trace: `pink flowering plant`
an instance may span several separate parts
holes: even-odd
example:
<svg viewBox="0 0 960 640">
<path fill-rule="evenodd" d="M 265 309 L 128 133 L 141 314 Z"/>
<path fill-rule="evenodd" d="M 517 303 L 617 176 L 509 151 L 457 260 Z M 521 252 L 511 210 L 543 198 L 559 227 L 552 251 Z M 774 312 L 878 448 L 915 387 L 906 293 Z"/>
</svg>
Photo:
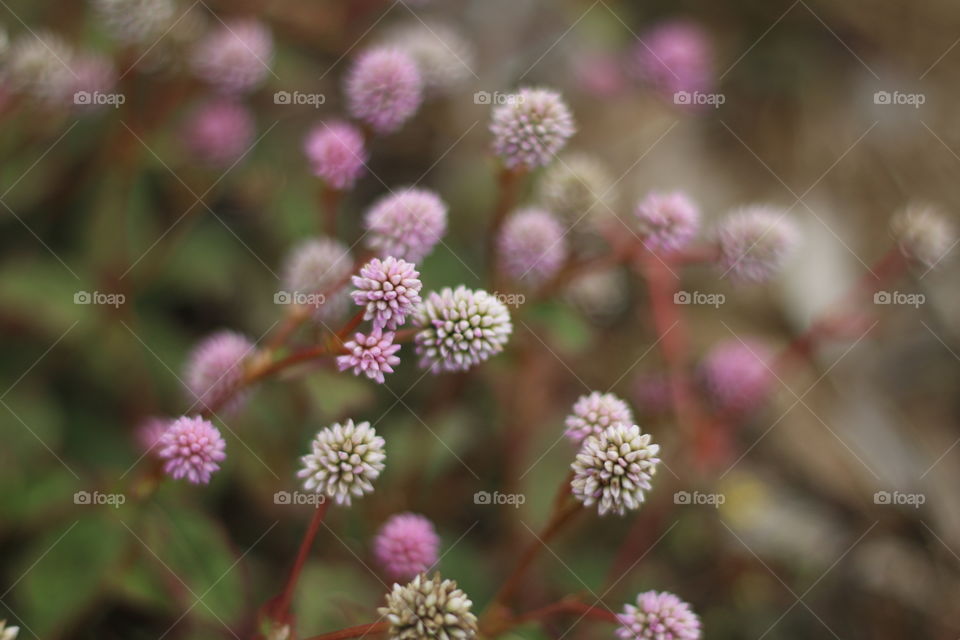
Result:
<svg viewBox="0 0 960 640">
<path fill-rule="evenodd" d="M 225 638 L 257 640 L 604 638 L 628 640 L 957 637 L 960 531 L 951 487 L 957 484 L 955 232 L 954 144 L 940 110 L 922 111 L 927 99 L 955 94 L 951 32 L 939 53 L 926 49 L 952 20 L 917 7 L 917 38 L 881 17 L 820 5 L 689 11 L 612 2 L 582 8 L 556 3 L 437 2 L 191 3 L 174 0 L 89 0 L 68 8 L 41 0 L 0 23 L 0 203 L 5 211 L 0 299 L 5 338 L 0 538 L 0 638 Z M 921 89 L 878 89 L 868 105 L 858 96 L 893 65 L 898 41 L 919 61 Z M 927 148 L 900 132 L 916 114 Z"/>
</svg>

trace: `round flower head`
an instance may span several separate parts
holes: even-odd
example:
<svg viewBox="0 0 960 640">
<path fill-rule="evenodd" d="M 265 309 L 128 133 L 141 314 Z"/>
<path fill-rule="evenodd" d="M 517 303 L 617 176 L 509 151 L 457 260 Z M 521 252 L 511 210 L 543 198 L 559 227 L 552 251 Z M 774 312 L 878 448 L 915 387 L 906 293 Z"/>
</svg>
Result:
<svg viewBox="0 0 960 640">
<path fill-rule="evenodd" d="M 192 61 L 194 71 L 198 77 L 225 93 L 236 94 L 246 93 L 258 87 L 269 73 L 273 52 L 272 36 L 266 26 L 254 19 L 238 19 L 219 23 L 198 42 L 193 52 Z"/>
<path fill-rule="evenodd" d="M 782 211 L 763 206 L 750 206 L 733 213 L 721 222 L 718 234 L 720 255 L 718 265 L 736 281 L 756 283 L 769 280 L 780 270 L 798 243 L 798 230 Z"/>
<path fill-rule="evenodd" d="M 160 439 L 173 422 L 171 419 L 157 416 L 148 416 L 139 422 L 136 427 L 134 434 L 137 444 L 144 453 L 151 453 L 159 445 Z"/>
<path fill-rule="evenodd" d="M 61 37 L 48 32 L 22 34 L 13 41 L 4 57 L 3 79 L 13 93 L 19 93 L 50 106 L 63 106 L 72 101 L 77 76 L 72 67 L 74 63 L 74 51 Z"/>
<path fill-rule="evenodd" d="M 593 157 L 581 153 L 562 156 L 546 169 L 538 184 L 537 193 L 537 201 L 550 211 L 558 215 L 576 231 L 586 231 L 591 230 L 590 222 L 595 221 L 602 216 L 609 214 L 616 198 L 614 191 L 614 180 L 603 164 Z"/>
<path fill-rule="evenodd" d="M 500 231 L 498 239 L 498 253 L 500 260 L 500 268 L 513 279 L 536 287 L 553 277 L 563 265 L 568 253 L 564 227 L 551 212 L 541 209 L 532 207 L 519 210 L 507 218 Z"/>
<path fill-rule="evenodd" d="M 225 443 L 219 431 L 208 421 L 198 416 L 183 416 L 172 423 L 158 441 L 159 455 L 164 461 L 164 471 L 174 479 L 185 478 L 193 484 L 209 484 L 211 474 L 219 469 L 218 462 L 225 459 Z"/>
<path fill-rule="evenodd" d="M 388 635 L 391 640 L 468 640 L 475 637 L 478 633 L 476 616 L 471 612 L 472 602 L 457 586 L 455 581 L 443 579 L 436 573 L 431 579 L 423 573 L 404 586 L 395 583 L 392 590 L 386 597 L 386 605 L 377 611 L 391 623 Z"/>
<path fill-rule="evenodd" d="M 288 295 L 287 302 L 309 305 L 315 307 L 314 317 L 321 322 L 333 320 L 342 315 L 348 306 L 349 298 L 346 287 L 353 265 L 348 248 L 336 239 L 325 237 L 319 237 L 304 241 L 292 250 L 285 261 L 282 281 Z"/>
<path fill-rule="evenodd" d="M 417 19 L 389 30 L 385 37 L 385 45 L 404 51 L 415 61 L 423 79 L 425 89 L 443 89 L 459 85 L 473 75 L 472 66 L 475 56 L 473 46 L 458 30 L 447 24 Z"/>
<path fill-rule="evenodd" d="M 310 131 L 304 143 L 304 150 L 311 167 L 313 174 L 325 180 L 329 187 L 338 190 L 346 190 L 352 188 L 357 179 L 362 175 L 368 158 L 362 132 L 355 127 L 343 121 L 334 121 L 320 124 Z"/>
<path fill-rule="evenodd" d="M 642 504 L 659 461 L 657 457 L 659 446 L 652 443 L 650 434 L 641 434 L 639 426 L 616 423 L 605 429 L 601 434 L 588 436 L 584 442 L 572 465 L 574 476 L 571 486 L 573 496 L 587 507 L 597 504 L 601 517 L 610 511 L 622 516 L 628 510 L 638 510 Z"/>
<path fill-rule="evenodd" d="M 618 269 L 600 271 L 591 271 L 579 276 L 566 287 L 564 298 L 592 320 L 603 323 L 614 318 L 625 309 L 628 296 L 628 285 L 623 272 Z"/>
<path fill-rule="evenodd" d="M 400 363 L 400 358 L 394 354 L 401 349 L 401 345 L 392 343 L 396 335 L 392 332 L 383 333 L 382 328 L 376 327 L 368 334 L 356 333 L 353 340 L 347 341 L 343 346 L 349 353 L 337 357 L 337 364 L 340 371 L 344 371 L 352 368 L 354 375 L 363 374 L 381 384 L 384 384 L 384 373 L 393 373 L 393 367 Z"/>
<path fill-rule="evenodd" d="M 147 37 L 134 44 L 139 53 L 139 60 L 136 65 L 137 69 L 145 73 L 161 72 L 176 75 L 192 71 L 195 62 L 194 55 L 197 45 L 207 34 L 211 23 L 218 24 L 218 20 L 210 15 L 203 3 L 198 3 L 184 7 L 178 4 L 172 19 L 155 25 L 161 31 L 156 35 Z M 162 4 L 156 0 L 118 0 L 122 2 Z"/>
<path fill-rule="evenodd" d="M 432 523 L 424 516 L 412 513 L 402 513 L 393 516 L 386 522 L 377 535 L 374 542 L 374 555 L 391 579 L 402 580 L 412 580 L 416 575 L 429 570 L 437 561 L 440 541 Z"/>
<path fill-rule="evenodd" d="M 697 233 L 700 217 L 699 209 L 693 201 L 681 192 L 662 193 L 651 192 L 637 204 L 635 212 L 639 233 L 645 246 L 648 250 L 660 253 L 671 253 L 685 248 Z"/>
<path fill-rule="evenodd" d="M 558 92 L 541 88 L 521 88 L 519 93 L 511 96 L 507 103 L 496 107 L 493 112 L 490 129 L 494 136 L 493 151 L 502 159 L 506 167 L 512 169 L 520 168 L 529 169 L 547 165 L 564 146 L 576 130 L 570 111 Z"/>
<path fill-rule="evenodd" d="M 405 188 L 380 198 L 367 212 L 365 218 L 365 226 L 367 230 L 366 245 L 381 256 L 392 256 L 417 264 L 430 253 L 446 232 L 447 220 L 447 206 L 434 192 L 416 188 Z"/>
<path fill-rule="evenodd" d="M 16 640 L 20 630 L 19 626 L 9 626 L 6 624 L 6 620 L 0 620 L 0 640 Z"/>
<path fill-rule="evenodd" d="M 177 18 L 175 14 L 175 3 L 171 0 L 93 0 L 92 4 L 98 16 L 100 22 L 114 39 L 127 44 L 144 44 L 150 46 L 164 35 L 166 31 Z"/>
<path fill-rule="evenodd" d="M 362 267 L 360 274 L 351 278 L 356 289 L 351 294 L 355 303 L 365 307 L 364 320 L 373 322 L 374 328 L 386 328 L 392 330 L 398 328 L 421 300 L 419 293 L 422 287 L 418 272 L 412 263 L 389 256 L 382 260 L 375 258 Z"/>
<path fill-rule="evenodd" d="M 465 371 L 502 351 L 512 331 L 510 316 L 506 306 L 494 296 L 483 290 L 470 290 L 462 285 L 453 290 L 447 287 L 438 292 L 431 292 L 414 312 L 414 323 L 420 329 L 415 337 L 421 367 L 428 368 L 434 373 L 445 371 Z"/>
<path fill-rule="evenodd" d="M 348 73 L 345 84 L 345 92 L 350 113 L 356 118 L 370 125 L 377 133 L 384 134 L 395 131 L 416 112 L 421 102 L 423 80 L 415 62 L 408 54 L 398 49 L 389 47 L 379 47 L 365 51 L 357 57 Z"/>
<path fill-rule="evenodd" d="M 625 604 L 624 612 L 617 617 L 621 625 L 616 635 L 623 640 L 699 640 L 701 634 L 699 617 L 691 610 L 689 605 L 673 594 L 666 592 L 648 591 L 637 595 L 636 605 Z"/>
<path fill-rule="evenodd" d="M 225 330 L 214 333 L 200 342 L 191 352 L 188 358 L 184 377 L 193 405 L 213 411 L 223 410 L 228 413 L 238 410 L 244 403 L 248 394 L 241 387 L 244 376 L 244 364 L 246 359 L 254 353 L 254 345 L 243 334 Z"/>
<path fill-rule="evenodd" d="M 240 103 L 226 99 L 217 99 L 200 105 L 192 112 L 184 124 L 181 135 L 185 149 L 201 164 L 223 168 L 227 167 L 236 162 L 246 153 L 254 139 L 255 127 L 253 116 L 249 109 Z"/>
<path fill-rule="evenodd" d="M 774 353 L 764 344 L 754 341 L 744 341 L 734 338 L 715 345 L 706 356 L 701 366 L 702 378 L 711 397 L 721 408 L 743 411 L 754 408 L 764 400 L 770 392 L 775 377 L 771 370 Z"/>
<path fill-rule="evenodd" d="M 682 91 L 691 92 L 708 90 L 713 82 L 713 53 L 708 35 L 696 24 L 684 21 L 669 21 L 656 26 L 640 38 L 633 50 L 633 68 L 640 79 L 664 94 L 672 96 L 676 92 Z"/>
<path fill-rule="evenodd" d="M 895 217 L 891 224 L 891 230 L 902 253 L 910 259 L 929 269 L 937 265 L 955 245 L 955 229 L 936 209 L 914 205 L 909 207 Z"/>
<path fill-rule="evenodd" d="M 573 406 L 571 414 L 565 420 L 566 427 L 565 434 L 573 443 L 580 444 L 587 437 L 591 435 L 599 435 L 609 427 L 616 424 L 632 425 L 634 421 L 632 412 L 625 402 L 612 393 L 602 393 L 595 391 L 587 395 L 581 396 Z"/>
<path fill-rule="evenodd" d="M 379 476 L 384 467 L 384 441 L 367 422 L 355 424 L 351 419 L 342 425 L 337 423 L 318 432 L 312 443 L 311 453 L 301 458 L 304 467 L 298 473 L 298 477 L 305 479 L 303 488 L 334 499 L 338 505 L 351 505 L 352 497 L 360 497 L 373 491 L 372 481 Z"/>
</svg>

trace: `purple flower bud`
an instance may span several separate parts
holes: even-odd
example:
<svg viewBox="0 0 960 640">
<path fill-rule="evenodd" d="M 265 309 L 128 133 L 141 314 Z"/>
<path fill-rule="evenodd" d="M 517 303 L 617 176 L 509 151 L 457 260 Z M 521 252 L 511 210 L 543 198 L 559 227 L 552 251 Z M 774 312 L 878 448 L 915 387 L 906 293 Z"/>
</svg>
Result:
<svg viewBox="0 0 960 640">
<path fill-rule="evenodd" d="M 633 69 L 641 80 L 668 97 L 672 97 L 677 92 L 700 92 L 709 90 L 713 83 L 713 51 L 708 35 L 698 24 L 678 20 L 661 23 L 644 34 L 634 46 L 632 55 Z"/>
<path fill-rule="evenodd" d="M 699 227 L 700 213 L 695 203 L 682 192 L 674 192 L 666 193 L 652 192 L 637 204 L 635 214 L 639 227 L 639 234 L 648 250 L 660 253 L 671 253 L 685 248 L 695 236 Z"/>
<path fill-rule="evenodd" d="M 181 135 L 185 147 L 194 157 L 201 164 L 224 168 L 236 162 L 247 152 L 254 138 L 255 126 L 252 113 L 242 104 L 226 99 L 217 99 L 201 105 L 190 114 L 184 125 Z"/>
<path fill-rule="evenodd" d="M 377 560 L 391 579 L 400 580 L 410 580 L 420 573 L 426 572 L 437 562 L 440 540 L 432 523 L 424 516 L 412 513 L 402 513 L 393 516 L 386 522 L 377 535 L 374 542 L 374 554 Z"/>
<path fill-rule="evenodd" d="M 304 143 L 304 150 L 314 175 L 323 178 L 332 189 L 345 190 L 352 188 L 356 180 L 363 174 L 368 157 L 365 149 L 363 134 L 355 127 L 343 121 L 334 121 L 327 123 L 322 123 L 311 130 Z"/>
<path fill-rule="evenodd" d="M 345 342 L 344 347 L 349 353 L 337 357 L 337 364 L 340 371 L 352 369 L 354 375 L 364 375 L 382 385 L 385 381 L 384 374 L 393 372 L 393 367 L 400 363 L 400 358 L 394 354 L 401 349 L 401 345 L 392 343 L 396 335 L 392 332 L 383 332 L 381 328 L 375 328 L 368 334 L 356 333 L 353 340 Z"/>
<path fill-rule="evenodd" d="M 225 443 L 219 431 L 208 421 L 198 416 L 184 416 L 173 422 L 161 437 L 158 443 L 160 457 L 165 460 L 164 471 L 174 479 L 186 478 L 192 484 L 208 484 L 213 473 L 219 469 L 218 462 L 225 460 Z"/>
<path fill-rule="evenodd" d="M 506 167 L 512 169 L 518 168 L 531 169 L 549 164 L 575 131 L 574 121 L 569 109 L 558 92 L 541 88 L 521 88 L 519 93 L 511 96 L 507 103 L 497 106 L 493 111 L 490 129 L 494 136 L 493 147 L 494 153 L 502 159 Z"/>
<path fill-rule="evenodd" d="M 798 243 L 799 232 L 785 212 L 769 207 L 754 205 L 730 214 L 720 225 L 718 233 L 720 255 L 718 260 L 720 268 L 733 279 L 740 282 L 757 283 L 770 280 L 781 270 Z"/>
<path fill-rule="evenodd" d="M 701 637 L 701 624 L 699 618 L 691 609 L 689 605 L 673 594 L 666 592 L 647 591 L 636 596 L 636 605 L 625 604 L 624 612 L 618 616 L 621 625 L 616 633 L 621 640 L 697 640 Z"/>
<path fill-rule="evenodd" d="M 708 392 L 713 400 L 722 408 L 743 411 L 750 410 L 764 401 L 769 394 L 775 377 L 771 370 L 774 355 L 766 345 L 754 340 L 743 341 L 734 338 L 715 345 L 706 356 L 701 366 L 701 374 Z"/>
<path fill-rule="evenodd" d="M 238 94 L 250 92 L 260 85 L 269 73 L 273 54 L 273 42 L 269 29 L 256 19 L 236 19 L 217 25 L 197 44 L 192 57 L 193 70 L 198 77 L 225 93 Z"/>
<path fill-rule="evenodd" d="M 354 117 L 367 123 L 378 133 L 385 134 L 396 130 L 417 111 L 421 102 L 423 82 L 415 61 L 406 53 L 396 48 L 381 47 L 365 51 L 358 56 L 348 73 L 345 83 L 345 91 L 350 112 Z"/>
<path fill-rule="evenodd" d="M 547 281 L 557 273 L 566 259 L 568 252 L 565 236 L 566 230 L 553 214 L 543 209 L 532 207 L 519 210 L 507 218 L 500 232 L 498 240 L 498 254 L 500 261 L 500 268 L 513 279 L 535 287 Z"/>
<path fill-rule="evenodd" d="M 359 276 L 352 276 L 353 283 L 356 288 L 351 294 L 355 303 L 365 307 L 364 320 L 372 321 L 375 328 L 384 328 L 392 330 L 398 328 L 421 300 L 419 293 L 422 287 L 418 272 L 412 263 L 389 256 L 383 260 L 374 258 L 361 269 Z"/>
<path fill-rule="evenodd" d="M 430 253 L 446 232 L 447 222 L 447 205 L 434 193 L 425 189 L 405 188 L 377 200 L 366 214 L 364 222 L 367 230 L 366 245 L 383 257 L 390 256 L 417 264 Z"/>
<path fill-rule="evenodd" d="M 248 394 L 241 386 L 244 375 L 244 363 L 254 352 L 254 345 L 244 335 L 231 331 L 219 331 L 202 340 L 190 353 L 185 372 L 185 378 L 191 401 L 202 408 L 222 410 L 227 413 L 236 412 L 244 403 Z"/>
</svg>

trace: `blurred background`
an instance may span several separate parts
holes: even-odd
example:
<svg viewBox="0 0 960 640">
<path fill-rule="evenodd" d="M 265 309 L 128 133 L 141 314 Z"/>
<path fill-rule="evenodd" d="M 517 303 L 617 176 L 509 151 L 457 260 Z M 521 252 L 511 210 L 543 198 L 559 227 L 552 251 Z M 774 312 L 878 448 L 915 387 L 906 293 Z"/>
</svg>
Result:
<svg viewBox="0 0 960 640">
<path fill-rule="evenodd" d="M 329 513 L 298 590 L 296 609 L 301 637 L 373 620 L 387 582 L 371 560 L 370 539 L 390 514 L 410 509 L 434 520 L 443 541 L 441 567 L 483 608 L 544 519 L 575 452 L 562 435 L 564 417 L 577 397 L 597 388 L 624 396 L 662 448 L 664 463 L 643 510 L 624 519 L 584 513 L 540 555 L 516 607 L 530 610 L 574 591 L 617 612 L 642 589 L 670 590 L 692 604 L 710 638 L 957 638 L 960 633 L 960 461 L 957 260 L 883 284 L 885 292 L 921 295 L 919 304 L 882 304 L 847 294 L 893 246 L 888 220 L 909 203 L 925 202 L 952 213 L 959 206 L 960 130 L 954 124 L 960 51 L 960 10 L 954 2 L 893 3 L 809 0 L 734 3 L 496 0 L 310 2 L 241 0 L 72 2 L 0 1 L 0 155 L 0 314 L 4 346 L 0 369 L 0 493 L 0 618 L 21 626 L 20 638 L 198 638 L 250 636 L 251 615 L 281 587 L 312 509 L 275 503 L 275 492 L 293 490 L 300 457 L 317 429 L 342 419 L 371 420 L 388 442 L 387 468 L 372 497 Z M 685 190 L 702 206 L 705 244 L 719 216 L 755 201 L 787 208 L 803 232 L 802 249 L 774 284 L 740 289 L 703 264 L 679 270 L 682 291 L 723 295 L 723 304 L 679 307 L 687 327 L 690 376 L 713 345 L 738 338 L 758 340 L 779 352 L 824 314 L 848 312 L 851 327 L 781 372 L 764 404 L 728 422 L 730 448 L 709 464 L 698 464 L 662 388 L 663 364 L 644 283 L 626 269 L 514 306 L 515 336 L 504 354 L 466 375 L 423 376 L 408 345 L 400 368 L 381 386 L 319 364 L 261 384 L 246 409 L 223 425 L 229 458 L 208 488 L 167 481 L 146 501 L 135 497 L 149 466 L 135 428 L 150 415 L 178 415 L 189 406 L 180 380 L 189 348 L 214 330 L 232 328 L 258 342 L 275 330 L 284 310 L 273 303 L 286 251 L 320 230 L 319 185 L 303 158 L 302 139 L 311 126 L 344 112 L 341 83 L 352 56 L 384 41 L 422 47 L 437 79 L 419 112 L 399 133 L 371 140 L 369 170 L 341 205 L 340 239 L 351 246 L 361 237 L 362 212 L 389 189 L 413 183 L 437 191 L 450 206 L 449 234 L 420 266 L 425 288 L 490 285 L 484 245 L 497 195 L 497 163 L 490 153 L 490 103 L 521 85 L 546 85 L 563 92 L 579 128 L 566 150 L 596 157 L 613 178 L 608 210 L 624 217 L 649 189 Z M 239 16 L 267 24 L 274 40 L 262 84 L 241 100 L 250 125 L 239 148 L 211 154 L 220 139 L 195 120 L 214 95 L 190 59 L 209 32 Z M 612 638 L 609 624 L 562 618 L 512 631 L 515 638 Z M 656 46 L 691 63 L 691 75 L 651 73 L 649 54 Z M 522 506 L 476 504 L 477 491 L 521 493 Z M 74 494 L 98 491 L 128 496 L 121 505 L 78 504 Z M 520 203 L 536 202 L 541 171 L 524 180 Z M 108 96 L 95 105 L 75 96 Z"/>
</svg>

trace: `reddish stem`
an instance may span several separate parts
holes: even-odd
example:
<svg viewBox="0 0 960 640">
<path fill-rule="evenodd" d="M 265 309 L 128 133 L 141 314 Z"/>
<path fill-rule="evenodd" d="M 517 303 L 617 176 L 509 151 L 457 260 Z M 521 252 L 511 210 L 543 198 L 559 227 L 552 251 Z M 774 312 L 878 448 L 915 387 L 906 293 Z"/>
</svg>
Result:
<svg viewBox="0 0 960 640">
<path fill-rule="evenodd" d="M 711 452 L 711 440 L 707 432 L 708 426 L 686 373 L 687 347 L 686 326 L 673 299 L 677 289 L 672 281 L 674 277 L 669 268 L 658 256 L 648 251 L 640 253 L 639 263 L 648 286 L 652 317 L 658 338 L 659 347 L 666 365 L 669 384 L 675 412 L 680 428 L 685 430 L 694 444 L 696 461 L 703 462 Z"/>
<path fill-rule="evenodd" d="M 876 262 L 872 268 L 861 276 L 843 300 L 850 301 L 872 296 L 881 287 L 894 281 L 906 271 L 908 263 L 897 247 L 892 247 Z M 843 322 L 844 316 L 840 313 L 826 315 L 814 321 L 805 331 L 796 337 L 776 359 L 773 367 L 776 372 L 785 369 L 794 359 L 809 359 L 818 342 L 835 332 L 835 328 Z"/>
<path fill-rule="evenodd" d="M 354 331 L 364 320 L 365 310 L 362 309 L 356 313 L 336 335 L 341 343 L 347 339 L 350 333 Z"/>
<path fill-rule="evenodd" d="M 487 249 L 489 269 L 492 274 L 496 274 L 497 266 L 497 242 L 500 230 L 508 214 L 515 205 L 519 189 L 520 181 L 524 174 L 524 170 L 502 167 L 498 177 L 498 197 L 493 214 L 490 230 L 487 237 L 488 243 Z"/>
<path fill-rule="evenodd" d="M 328 503 L 325 501 L 316 507 L 310 523 L 302 541 L 294 564 L 283 591 L 273 607 L 272 617 L 277 621 L 286 622 L 288 617 L 291 602 L 295 588 L 316 536 L 328 508 Z"/>
<path fill-rule="evenodd" d="M 572 598 L 567 598 L 521 615 L 511 620 L 515 625 L 530 621 L 543 619 L 556 614 L 579 614 L 585 617 L 613 623 L 620 623 L 615 614 L 606 609 L 588 605 Z"/>
<path fill-rule="evenodd" d="M 512 598 L 516 591 L 521 585 L 526 572 L 532 564 L 543 547 L 571 520 L 573 516 L 582 511 L 580 503 L 574 502 L 568 503 L 570 476 L 569 474 L 562 483 L 555 499 L 550 519 L 538 536 L 526 547 L 513 571 L 504 583 L 493 600 L 491 606 L 495 609 L 502 606 Z"/>
<path fill-rule="evenodd" d="M 304 640 L 342 640 L 361 637 L 371 634 L 381 633 L 388 630 L 389 626 L 388 622 L 384 621 L 359 625 L 320 635 L 310 637 Z"/>
</svg>

